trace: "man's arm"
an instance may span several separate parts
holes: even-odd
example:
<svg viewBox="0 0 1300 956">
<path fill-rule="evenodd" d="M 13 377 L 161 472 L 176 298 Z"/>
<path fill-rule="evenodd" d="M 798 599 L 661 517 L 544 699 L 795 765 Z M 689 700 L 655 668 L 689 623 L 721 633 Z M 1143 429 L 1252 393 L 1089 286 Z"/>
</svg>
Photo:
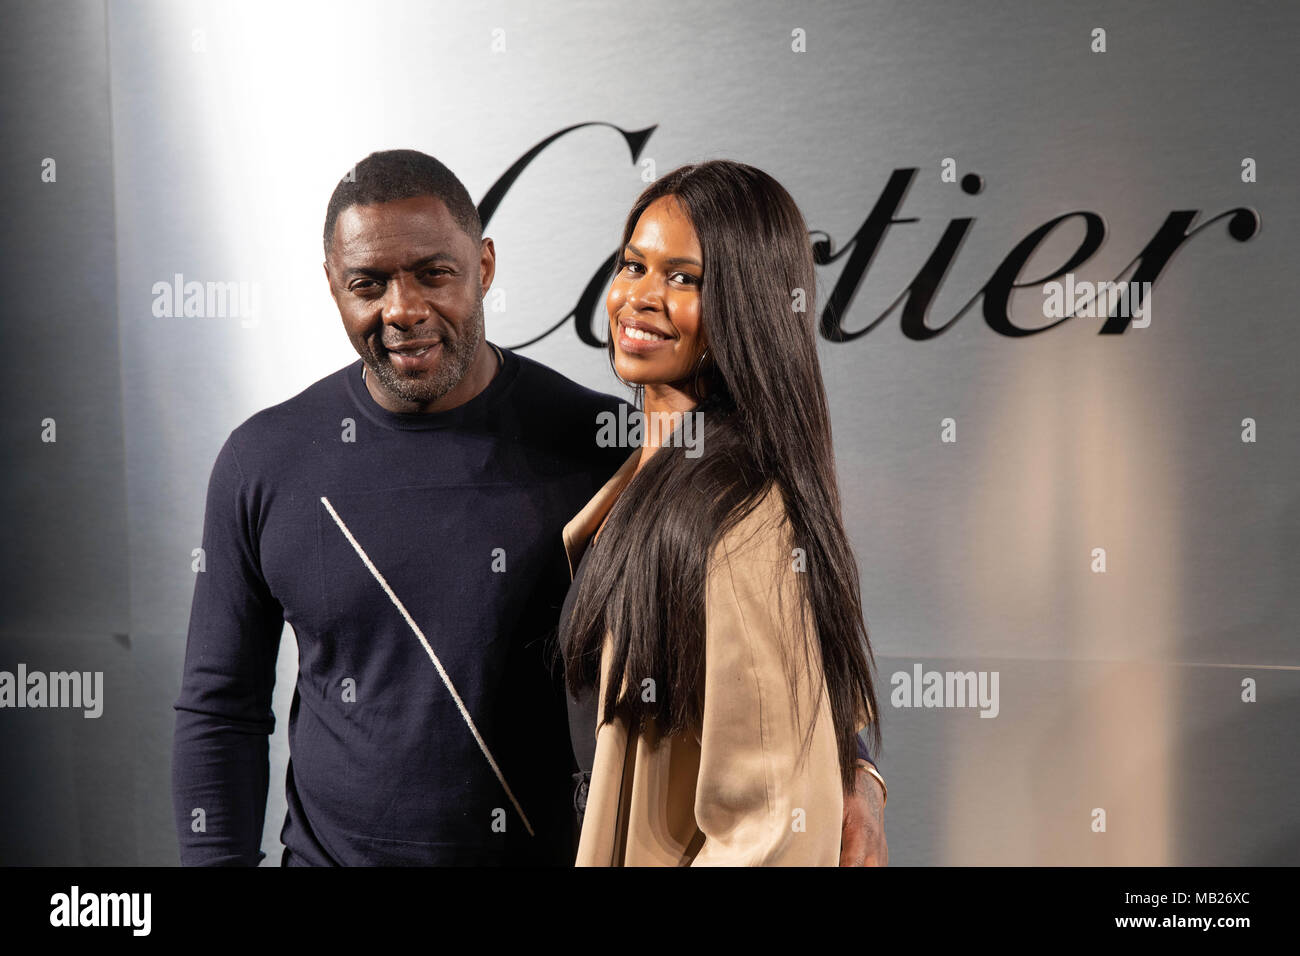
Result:
<svg viewBox="0 0 1300 956">
<path fill-rule="evenodd" d="M 260 849 L 268 785 L 268 736 L 274 728 L 271 699 L 284 612 L 267 587 L 260 570 L 245 482 L 234 450 L 232 437 L 223 445 L 212 471 L 207 496 L 203 535 L 205 569 L 197 573 L 188 634 L 181 693 L 177 700 L 172 773 L 173 804 L 182 865 L 256 866 L 265 855 Z"/>
</svg>

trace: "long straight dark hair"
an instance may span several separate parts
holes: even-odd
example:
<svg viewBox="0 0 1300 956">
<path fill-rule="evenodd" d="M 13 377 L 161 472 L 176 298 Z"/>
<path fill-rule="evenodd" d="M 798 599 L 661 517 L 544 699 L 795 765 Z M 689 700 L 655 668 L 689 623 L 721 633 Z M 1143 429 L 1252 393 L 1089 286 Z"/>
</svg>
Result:
<svg viewBox="0 0 1300 956">
<path fill-rule="evenodd" d="M 702 250 L 701 321 L 709 357 L 694 383 L 703 430 L 702 454 L 689 459 L 680 445 L 667 444 L 650 457 L 615 503 L 584 572 L 570 620 L 561 625 L 567 682 L 573 694 L 599 680 L 600 656 L 606 629 L 613 634 L 610 689 L 600 720 L 607 723 L 621 709 L 637 727 L 652 718 L 664 735 L 700 729 L 703 681 L 706 575 L 714 546 L 776 486 L 783 499 L 793 547 L 803 548 L 807 572 L 798 574 L 804 630 L 818 642 L 845 791 L 853 791 L 858 714 L 869 714 L 873 755 L 881 744 L 870 644 L 862 612 L 858 569 L 843 525 L 834 464 L 828 407 L 816 351 L 814 266 L 806 224 L 794 200 L 774 178 L 752 166 L 719 159 L 680 167 L 656 181 L 638 197 L 624 225 L 619 261 L 643 211 L 658 198 L 674 195 L 690 219 Z M 645 678 L 654 680 L 654 695 L 641 693 Z M 617 693 L 626 674 L 628 690 Z"/>
</svg>

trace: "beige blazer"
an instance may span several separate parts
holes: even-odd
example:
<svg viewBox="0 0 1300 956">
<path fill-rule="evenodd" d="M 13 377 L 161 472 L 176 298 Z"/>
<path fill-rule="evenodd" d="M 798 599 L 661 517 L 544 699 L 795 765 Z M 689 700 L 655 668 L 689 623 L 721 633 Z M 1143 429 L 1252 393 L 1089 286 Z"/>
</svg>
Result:
<svg viewBox="0 0 1300 956">
<path fill-rule="evenodd" d="M 702 732 L 663 738 L 654 726 L 642 733 L 631 732 L 623 717 L 592 730 L 598 741 L 577 857 L 578 866 L 711 865 L 838 865 L 843 799 L 835 735 L 815 641 L 810 652 L 811 668 L 803 666 L 805 635 L 798 624 L 797 579 L 781 493 L 774 489 L 753 512 L 714 547 L 706 584 L 706 639 Z M 633 475 L 639 456 L 638 450 L 563 530 L 563 538 L 572 574 L 588 542 Z M 610 636 L 606 635 L 600 682 L 601 712 L 608 692 Z M 783 653 L 798 665 L 798 693 L 792 695 Z M 815 712 L 817 720 L 808 751 L 800 763 L 800 746 Z"/>
</svg>

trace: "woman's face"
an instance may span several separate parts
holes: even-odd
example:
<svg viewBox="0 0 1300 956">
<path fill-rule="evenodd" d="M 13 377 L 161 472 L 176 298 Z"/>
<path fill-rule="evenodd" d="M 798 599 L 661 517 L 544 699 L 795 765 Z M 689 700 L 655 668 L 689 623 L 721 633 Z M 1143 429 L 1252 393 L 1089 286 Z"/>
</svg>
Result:
<svg viewBox="0 0 1300 956">
<path fill-rule="evenodd" d="M 623 260 L 606 298 L 616 371 L 628 384 L 653 385 L 677 383 L 693 378 L 706 342 L 701 324 L 700 291 L 704 259 L 692 224 L 675 197 L 665 195 L 644 209 L 625 248 L 620 252 Z"/>
</svg>

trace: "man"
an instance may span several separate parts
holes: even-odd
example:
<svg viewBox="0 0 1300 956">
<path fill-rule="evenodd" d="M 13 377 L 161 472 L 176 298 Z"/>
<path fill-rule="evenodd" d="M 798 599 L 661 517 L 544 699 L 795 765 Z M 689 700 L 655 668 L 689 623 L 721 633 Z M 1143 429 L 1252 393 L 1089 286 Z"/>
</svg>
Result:
<svg viewBox="0 0 1300 956">
<path fill-rule="evenodd" d="M 267 737 L 275 724 L 270 705 L 280 633 L 287 620 L 299 643 L 299 671 L 289 718 L 290 759 L 286 780 L 285 865 L 569 864 L 575 845 L 574 759 L 564 690 L 551 641 L 569 578 L 560 529 L 623 462 L 629 449 L 595 446 L 597 416 L 621 404 L 485 339 L 482 299 L 492 284 L 496 252 L 463 185 L 443 164 L 421 153 L 401 149 L 367 156 L 333 192 L 324 225 L 325 272 L 348 337 L 361 358 L 235 428 L 218 455 L 209 484 L 203 534 L 206 567 L 196 582 L 174 744 L 173 800 L 184 865 L 255 865 L 265 856 L 260 847 L 268 782 Z M 846 809 L 846 863 L 885 859 L 877 783 L 861 773 L 860 797 Z"/>
</svg>

